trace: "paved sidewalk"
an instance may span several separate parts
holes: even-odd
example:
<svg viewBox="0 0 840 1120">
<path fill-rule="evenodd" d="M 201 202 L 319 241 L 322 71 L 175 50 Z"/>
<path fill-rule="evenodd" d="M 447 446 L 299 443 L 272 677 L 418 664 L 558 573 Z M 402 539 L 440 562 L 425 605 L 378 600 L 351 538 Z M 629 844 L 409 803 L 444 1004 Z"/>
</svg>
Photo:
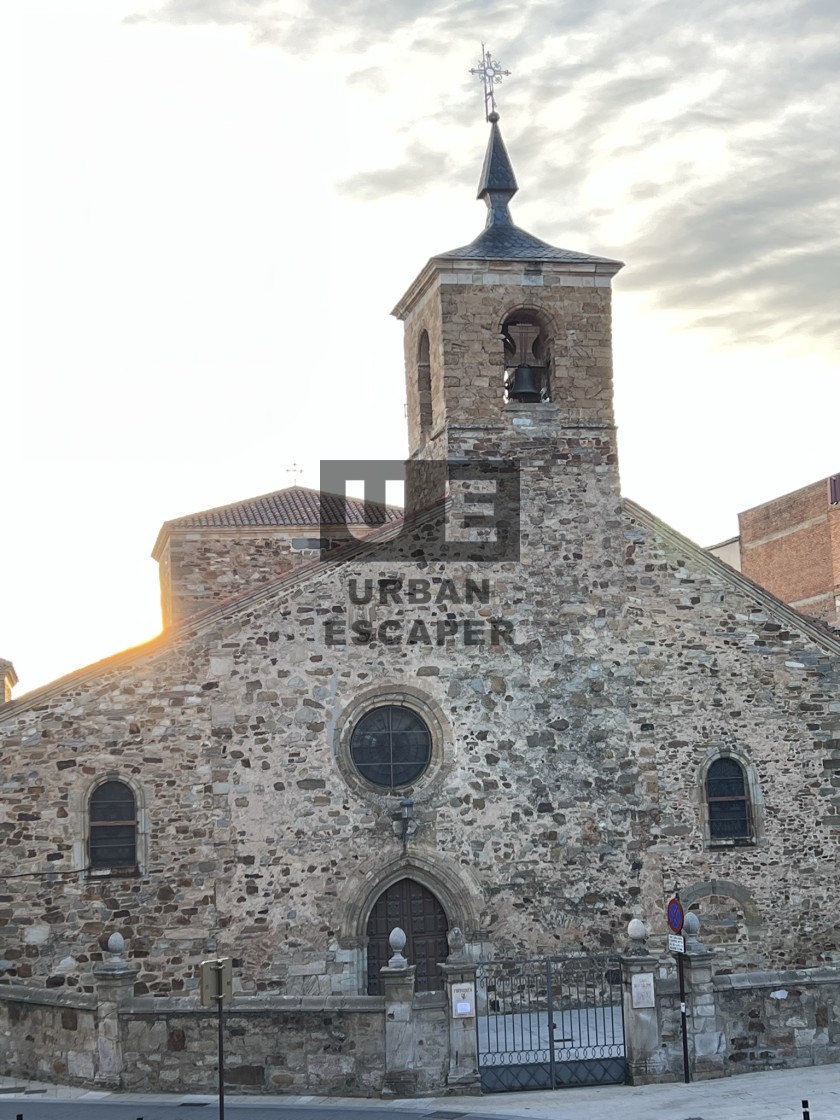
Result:
<svg viewBox="0 0 840 1120">
<path fill-rule="evenodd" d="M 840 1065 L 741 1075 L 689 1085 L 677 1084 L 632 1088 L 620 1086 L 523 1093 L 493 1094 L 480 1097 L 440 1097 L 398 1101 L 400 1108 L 417 1116 L 450 1120 L 475 1114 L 534 1120 L 651 1120 L 802 1120 L 801 1099 L 809 1100 L 811 1120 L 840 1120 Z M 215 1101 L 216 1097 L 193 1094 L 155 1095 L 115 1093 L 56 1086 L 10 1078 L 0 1078 L 0 1102 L 36 1100 L 110 1100 L 127 1104 L 160 1101 L 183 1104 Z M 394 1108 L 394 1101 L 308 1096 L 262 1096 L 226 1094 L 226 1101 L 231 1104 L 294 1106 L 307 1105 L 334 1108 L 352 1120 L 353 1110 L 363 1108 L 370 1110 Z"/>
</svg>

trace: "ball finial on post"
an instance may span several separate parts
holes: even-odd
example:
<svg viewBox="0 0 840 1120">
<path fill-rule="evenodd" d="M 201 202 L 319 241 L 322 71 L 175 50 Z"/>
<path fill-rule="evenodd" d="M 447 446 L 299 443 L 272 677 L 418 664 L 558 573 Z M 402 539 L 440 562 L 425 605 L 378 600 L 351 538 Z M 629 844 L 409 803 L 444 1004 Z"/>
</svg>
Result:
<svg viewBox="0 0 840 1120">
<path fill-rule="evenodd" d="M 399 927 L 395 927 L 391 932 L 389 936 L 389 945 L 392 951 L 392 955 L 388 962 L 388 967 L 392 969 L 407 969 L 408 963 L 403 953 L 407 939 L 405 932 Z"/>
</svg>

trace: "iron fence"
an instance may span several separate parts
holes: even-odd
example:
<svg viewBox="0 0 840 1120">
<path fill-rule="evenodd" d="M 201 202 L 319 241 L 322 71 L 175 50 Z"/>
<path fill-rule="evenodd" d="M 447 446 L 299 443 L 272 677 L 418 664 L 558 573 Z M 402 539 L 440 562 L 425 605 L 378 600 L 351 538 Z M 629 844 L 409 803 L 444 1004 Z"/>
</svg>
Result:
<svg viewBox="0 0 840 1120">
<path fill-rule="evenodd" d="M 624 1083 L 626 1072 L 620 960 L 615 957 L 573 957 L 526 961 L 506 960 L 481 963 L 477 973 L 477 1012 L 478 1050 L 482 1089 L 486 1092 Z"/>
</svg>

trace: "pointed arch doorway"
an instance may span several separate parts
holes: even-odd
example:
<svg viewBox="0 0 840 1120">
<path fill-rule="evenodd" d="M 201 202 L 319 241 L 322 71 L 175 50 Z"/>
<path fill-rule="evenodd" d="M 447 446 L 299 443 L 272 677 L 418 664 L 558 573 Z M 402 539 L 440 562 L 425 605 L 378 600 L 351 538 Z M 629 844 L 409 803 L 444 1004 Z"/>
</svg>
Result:
<svg viewBox="0 0 840 1120">
<path fill-rule="evenodd" d="M 388 941 L 391 931 L 398 926 L 404 930 L 407 939 L 404 953 L 410 965 L 416 966 L 415 991 L 437 990 L 442 986 L 437 964 L 445 960 L 448 954 L 447 932 L 449 927 L 445 911 L 434 894 L 419 882 L 410 878 L 402 878 L 383 891 L 372 907 L 367 924 L 367 993 L 372 996 L 381 994 L 379 970 L 387 965 L 391 953 Z"/>
</svg>

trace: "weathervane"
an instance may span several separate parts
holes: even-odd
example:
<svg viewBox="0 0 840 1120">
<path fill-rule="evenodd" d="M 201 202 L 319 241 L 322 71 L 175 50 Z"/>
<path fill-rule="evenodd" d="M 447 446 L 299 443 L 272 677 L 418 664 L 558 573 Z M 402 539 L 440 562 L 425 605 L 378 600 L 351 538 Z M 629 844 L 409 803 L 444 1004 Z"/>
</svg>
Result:
<svg viewBox="0 0 840 1120">
<path fill-rule="evenodd" d="M 298 482 L 298 478 L 303 472 L 303 468 L 299 467 L 297 463 L 293 463 L 291 467 L 286 469 L 286 473 L 291 474 L 292 476 L 292 482 L 295 487 Z"/>
<path fill-rule="evenodd" d="M 491 120 L 491 113 L 496 115 L 496 106 L 494 92 L 494 83 L 502 81 L 503 77 L 510 76 L 511 71 L 502 69 L 500 64 L 492 58 L 491 53 L 482 42 L 482 55 L 478 67 L 470 69 L 469 73 L 480 78 L 484 87 L 485 112 L 486 120 Z"/>
</svg>

